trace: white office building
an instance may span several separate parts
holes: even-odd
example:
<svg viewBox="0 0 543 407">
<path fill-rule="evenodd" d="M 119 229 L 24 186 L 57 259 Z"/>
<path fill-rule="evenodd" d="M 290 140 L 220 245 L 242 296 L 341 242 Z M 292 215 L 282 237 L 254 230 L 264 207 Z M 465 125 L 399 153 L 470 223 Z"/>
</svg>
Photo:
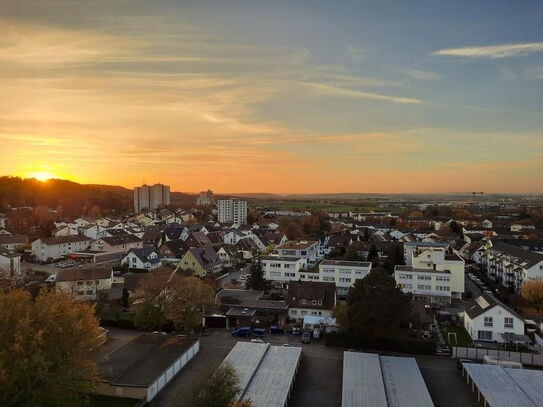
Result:
<svg viewBox="0 0 543 407">
<path fill-rule="evenodd" d="M 143 184 L 142 186 L 134 188 L 134 208 L 136 213 L 138 213 L 145 208 L 149 210 L 157 209 L 162 206 L 169 205 L 170 203 L 170 187 L 162 184 L 155 184 L 151 186 Z"/>
<path fill-rule="evenodd" d="M 247 201 L 243 201 L 234 199 L 229 199 L 227 200 L 218 200 L 217 206 L 218 208 L 218 219 L 219 223 L 223 223 L 230 222 L 237 224 L 239 226 L 247 224 Z"/>
</svg>

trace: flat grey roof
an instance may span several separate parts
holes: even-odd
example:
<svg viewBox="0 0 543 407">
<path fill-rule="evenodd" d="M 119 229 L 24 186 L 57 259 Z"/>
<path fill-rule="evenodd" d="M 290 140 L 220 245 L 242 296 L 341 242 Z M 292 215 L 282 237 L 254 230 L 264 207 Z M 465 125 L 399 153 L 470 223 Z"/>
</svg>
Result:
<svg viewBox="0 0 543 407">
<path fill-rule="evenodd" d="M 230 363 L 238 375 L 241 389 L 239 399 L 251 399 L 255 407 L 282 407 L 286 404 L 301 356 L 301 347 L 292 347 L 272 346 L 267 343 L 238 342 L 224 360 L 223 363 Z"/>
<path fill-rule="evenodd" d="M 421 373 L 415 359 L 411 357 L 404 357 L 380 356 L 381 365 L 381 369 L 385 386 L 386 394 L 389 407 L 434 407 L 433 403 Z"/>
<path fill-rule="evenodd" d="M 343 368 L 342 407 L 356 407 L 361 406 L 384 407 L 388 407 L 383 379 L 381 372 L 380 360 L 378 355 L 364 353 L 344 351 Z"/>
<path fill-rule="evenodd" d="M 150 385 L 188 349 L 195 343 L 196 339 L 182 338 L 159 334 L 141 333 L 125 345 L 109 355 L 98 363 L 99 374 L 102 379 L 115 385 L 124 385 L 140 387 L 145 387 Z"/>
<path fill-rule="evenodd" d="M 473 381 L 490 407 L 508 407 L 512 406 L 519 407 L 536 407 L 542 404 L 535 404 L 530 399 L 510 376 L 502 366 L 478 364 L 466 363 L 462 366 Z M 541 385 L 539 385 L 539 393 L 541 390 Z"/>
<path fill-rule="evenodd" d="M 238 376 L 239 381 L 239 385 L 243 392 L 247 389 L 248 385 L 270 345 L 266 344 L 245 342 L 238 342 L 224 360 L 223 363 L 229 363 L 235 370 Z"/>
<path fill-rule="evenodd" d="M 395 357 L 347 351 L 344 355 L 343 385 L 342 396 L 342 407 L 368 406 L 387 407 L 433 407 L 433 403 L 415 359 L 410 357 Z"/>
<path fill-rule="evenodd" d="M 324 260 L 318 265 L 322 265 L 324 266 L 328 265 L 333 266 L 340 266 L 369 267 L 371 264 L 371 262 L 349 261 L 341 260 Z"/>
<path fill-rule="evenodd" d="M 507 374 L 517 385 L 534 404 L 538 406 L 543 406 L 543 371 L 537 370 L 502 368 Z"/>
<path fill-rule="evenodd" d="M 254 375 L 247 389 L 243 398 L 252 400 L 255 407 L 282 407 L 286 405 L 287 401 L 301 355 L 302 347 L 292 347 L 270 346 L 268 351 Z"/>
</svg>

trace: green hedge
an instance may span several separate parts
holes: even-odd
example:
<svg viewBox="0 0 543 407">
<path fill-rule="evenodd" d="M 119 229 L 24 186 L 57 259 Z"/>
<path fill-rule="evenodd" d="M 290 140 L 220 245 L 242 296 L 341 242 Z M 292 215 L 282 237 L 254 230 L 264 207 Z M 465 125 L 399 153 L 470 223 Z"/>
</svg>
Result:
<svg viewBox="0 0 543 407">
<path fill-rule="evenodd" d="M 350 348 L 358 348 L 370 350 L 399 352 L 400 353 L 436 355 L 436 344 L 432 341 L 422 341 L 413 339 L 398 337 L 384 337 L 380 338 L 368 336 L 362 336 L 347 332 L 331 333 L 325 335 L 325 346 L 332 346 Z"/>
</svg>

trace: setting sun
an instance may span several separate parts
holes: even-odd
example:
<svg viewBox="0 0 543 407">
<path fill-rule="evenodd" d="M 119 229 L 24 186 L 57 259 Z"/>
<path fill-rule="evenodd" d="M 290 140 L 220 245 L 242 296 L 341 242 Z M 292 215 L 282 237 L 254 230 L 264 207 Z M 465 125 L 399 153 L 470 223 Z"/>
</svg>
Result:
<svg viewBox="0 0 543 407">
<path fill-rule="evenodd" d="M 55 177 L 52 173 L 43 171 L 38 172 L 30 173 L 27 175 L 32 178 L 34 178 L 42 182 L 45 182 L 49 180 L 50 179 Z"/>
</svg>

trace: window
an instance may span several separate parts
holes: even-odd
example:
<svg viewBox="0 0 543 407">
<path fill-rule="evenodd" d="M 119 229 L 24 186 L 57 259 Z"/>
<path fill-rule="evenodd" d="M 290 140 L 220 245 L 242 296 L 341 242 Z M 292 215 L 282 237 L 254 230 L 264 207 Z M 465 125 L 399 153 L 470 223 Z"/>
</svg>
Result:
<svg viewBox="0 0 543 407">
<path fill-rule="evenodd" d="M 504 320 L 504 328 L 514 328 L 514 322 L 512 317 L 505 317 Z"/>
<path fill-rule="evenodd" d="M 484 326 L 487 327 L 492 327 L 493 325 L 493 317 L 484 317 Z"/>
<path fill-rule="evenodd" d="M 482 330 L 478 331 L 478 339 L 481 340 L 492 340 L 492 331 L 480 331 Z"/>
<path fill-rule="evenodd" d="M 417 280 L 431 280 L 431 276 L 420 276 L 420 274 L 417 278 L 419 279 Z"/>
<path fill-rule="evenodd" d="M 417 285 L 417 288 L 421 290 L 431 290 L 431 285 Z"/>
<path fill-rule="evenodd" d="M 306 299 L 302 299 L 301 302 L 301 304 L 305 305 L 306 303 Z"/>
<path fill-rule="evenodd" d="M 317 305 L 317 301 L 316 300 L 312 300 L 312 305 Z"/>
</svg>

